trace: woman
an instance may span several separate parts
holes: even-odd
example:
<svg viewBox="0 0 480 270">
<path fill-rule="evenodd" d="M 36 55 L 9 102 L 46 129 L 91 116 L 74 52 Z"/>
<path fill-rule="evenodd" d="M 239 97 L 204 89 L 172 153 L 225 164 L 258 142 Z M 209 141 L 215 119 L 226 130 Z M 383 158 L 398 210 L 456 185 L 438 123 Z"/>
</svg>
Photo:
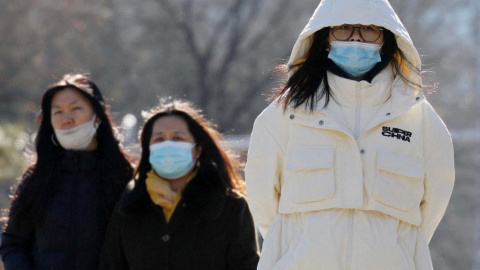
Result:
<svg viewBox="0 0 480 270">
<path fill-rule="evenodd" d="M 258 258 L 257 246 L 253 221 L 244 196 L 244 184 L 237 172 L 237 165 L 227 154 L 220 144 L 219 135 L 191 104 L 186 102 L 175 101 L 161 106 L 148 117 L 141 132 L 141 159 L 135 173 L 136 178 L 129 186 L 112 218 L 106 237 L 101 263 L 101 269 L 121 270 L 126 269 L 144 270 L 163 269 L 177 270 L 194 269 L 256 269 Z"/>
<path fill-rule="evenodd" d="M 259 115 L 255 122 L 251 137 L 246 169 L 247 190 L 253 215 L 264 240 L 258 269 L 383 269 L 432 269 L 428 244 L 446 209 L 453 188 L 454 176 L 453 150 L 450 135 L 442 121 L 424 97 L 422 91 L 421 60 L 406 30 L 386 0 L 323 0 L 298 38 L 288 62 L 288 78 L 283 86 L 275 92 L 276 100 Z"/>
<path fill-rule="evenodd" d="M 5 231 L 2 235 L 0 254 L 7 270 L 22 269 L 98 269 L 99 255 L 108 221 L 115 204 L 132 175 L 133 171 L 115 136 L 108 110 L 101 93 L 95 84 L 81 74 L 64 75 L 62 80 L 47 89 L 42 98 L 41 111 L 35 145 L 37 157 L 36 162 L 27 169 L 15 194 L 9 213 L 9 220 Z"/>
</svg>

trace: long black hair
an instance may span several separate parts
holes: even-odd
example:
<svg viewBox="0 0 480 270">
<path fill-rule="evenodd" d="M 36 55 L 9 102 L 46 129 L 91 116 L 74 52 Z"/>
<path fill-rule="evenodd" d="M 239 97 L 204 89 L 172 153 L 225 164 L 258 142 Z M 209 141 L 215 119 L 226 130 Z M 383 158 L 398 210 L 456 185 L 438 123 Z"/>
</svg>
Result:
<svg viewBox="0 0 480 270">
<path fill-rule="evenodd" d="M 51 121 L 51 105 L 53 97 L 59 92 L 69 88 L 77 91 L 89 101 L 93 108 L 96 115 L 101 121 L 96 133 L 98 145 L 97 149 L 99 174 L 103 184 L 105 209 L 111 209 L 122 192 L 127 182 L 132 178 L 133 170 L 128 157 L 123 151 L 116 137 L 108 108 L 98 87 L 84 75 L 76 74 L 67 74 L 58 82 L 47 89 L 43 96 L 41 104 L 41 112 L 38 117 L 39 126 L 35 142 L 36 161 L 26 170 L 19 185 L 14 194 L 9 217 L 10 221 L 15 223 L 19 226 L 39 224 L 43 220 L 49 203 L 57 189 L 56 167 L 59 163 L 59 157 L 64 150 L 55 140 L 54 130 Z"/>
<path fill-rule="evenodd" d="M 317 103 L 321 98 L 325 97 L 325 107 L 328 105 L 330 96 L 330 89 L 327 77 L 327 71 L 343 77 L 349 77 L 346 73 L 334 64 L 332 60 L 328 58 L 328 50 L 329 46 L 328 35 L 331 28 L 327 27 L 315 32 L 312 36 L 312 42 L 310 48 L 303 59 L 299 60 L 291 66 L 284 64 L 277 67 L 278 71 L 285 73 L 289 72 L 293 74 L 278 88 L 274 90 L 271 100 L 277 99 L 282 105 L 285 110 L 290 105 L 296 108 L 304 104 L 312 111 L 313 111 Z M 384 29 L 384 41 L 381 53 L 381 62 L 378 63 L 366 74 L 365 79 L 371 81 L 371 79 L 390 64 L 395 71 L 395 73 L 410 85 L 419 86 L 407 78 L 404 74 L 404 66 L 420 75 L 420 70 L 408 61 L 402 52 L 398 47 L 395 36 L 391 31 Z M 319 88 L 323 82 L 323 88 Z"/>
<path fill-rule="evenodd" d="M 184 120 L 187 124 L 188 129 L 194 138 L 197 147 L 201 147 L 202 151 L 198 161 L 198 175 L 207 172 L 216 171 L 220 185 L 227 194 L 234 196 L 245 194 L 245 185 L 239 173 L 239 165 L 236 159 L 232 154 L 222 147 L 221 142 L 221 135 L 214 127 L 212 123 L 207 120 L 201 115 L 200 110 L 196 109 L 191 103 L 186 101 L 175 100 L 170 102 L 166 102 L 151 111 L 141 131 L 140 140 L 141 148 L 142 152 L 140 161 L 135 171 L 135 178 L 139 181 L 145 181 L 147 173 L 153 169 L 149 161 L 150 151 L 150 141 L 154 124 L 159 118 L 167 116 L 177 116 Z"/>
</svg>

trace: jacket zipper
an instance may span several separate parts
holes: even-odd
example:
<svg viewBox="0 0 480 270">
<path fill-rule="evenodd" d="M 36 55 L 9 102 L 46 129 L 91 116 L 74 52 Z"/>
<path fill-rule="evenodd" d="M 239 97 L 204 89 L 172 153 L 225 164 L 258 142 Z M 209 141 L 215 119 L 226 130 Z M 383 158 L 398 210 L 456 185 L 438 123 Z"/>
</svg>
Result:
<svg viewBox="0 0 480 270">
<path fill-rule="evenodd" d="M 350 270 L 352 263 L 353 236 L 354 232 L 353 233 L 354 221 L 354 209 L 349 209 L 348 216 L 347 238 L 346 255 L 346 270 Z M 355 115 L 355 119 L 354 136 L 357 141 L 361 133 L 360 132 L 361 107 L 362 104 L 361 101 L 361 87 L 359 82 L 357 82 L 355 92 L 356 104 Z"/>
<path fill-rule="evenodd" d="M 353 235 L 354 215 L 354 209 L 349 209 L 348 218 L 347 237 L 346 256 L 346 270 L 350 270 L 351 269 L 352 259 L 352 253 Z"/>
<path fill-rule="evenodd" d="M 354 135 L 355 139 L 358 139 L 359 137 L 360 130 L 360 126 L 361 106 L 361 90 L 360 83 L 357 82 L 356 88 L 355 91 L 356 105 L 355 116 L 355 120 Z"/>
</svg>

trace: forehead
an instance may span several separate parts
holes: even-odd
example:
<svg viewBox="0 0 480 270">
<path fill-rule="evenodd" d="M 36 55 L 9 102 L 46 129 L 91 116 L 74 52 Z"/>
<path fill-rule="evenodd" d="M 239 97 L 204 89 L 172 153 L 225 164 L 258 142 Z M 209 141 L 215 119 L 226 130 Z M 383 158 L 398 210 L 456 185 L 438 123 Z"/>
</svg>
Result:
<svg viewBox="0 0 480 270">
<path fill-rule="evenodd" d="M 185 132 L 189 134 L 191 133 L 188 130 L 188 126 L 185 120 L 179 116 L 173 115 L 167 115 L 169 116 L 164 116 L 154 121 L 152 132 L 153 134 L 161 132 Z"/>
<path fill-rule="evenodd" d="M 90 103 L 88 99 L 81 94 L 78 90 L 71 88 L 66 88 L 62 90 L 61 90 L 54 95 L 52 99 L 52 107 L 57 106 L 74 103 L 85 103 L 90 105 Z"/>
</svg>

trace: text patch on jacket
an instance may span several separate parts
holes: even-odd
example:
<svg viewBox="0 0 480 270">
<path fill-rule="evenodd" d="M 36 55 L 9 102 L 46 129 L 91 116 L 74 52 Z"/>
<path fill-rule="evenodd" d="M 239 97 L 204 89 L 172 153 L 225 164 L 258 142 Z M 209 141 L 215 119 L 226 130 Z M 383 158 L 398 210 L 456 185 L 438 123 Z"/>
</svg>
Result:
<svg viewBox="0 0 480 270">
<path fill-rule="evenodd" d="M 382 134 L 383 136 L 395 138 L 400 139 L 404 141 L 410 142 L 410 137 L 412 137 L 412 132 L 393 127 L 382 126 Z"/>
</svg>

